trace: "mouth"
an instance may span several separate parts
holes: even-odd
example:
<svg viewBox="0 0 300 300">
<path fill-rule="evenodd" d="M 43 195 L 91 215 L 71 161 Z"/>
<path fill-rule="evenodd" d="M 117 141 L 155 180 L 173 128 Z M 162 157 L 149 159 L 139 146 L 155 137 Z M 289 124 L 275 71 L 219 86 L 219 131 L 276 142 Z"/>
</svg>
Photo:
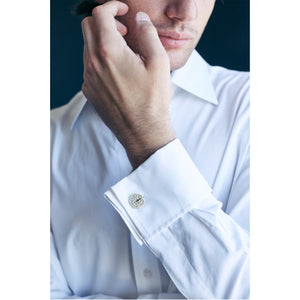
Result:
<svg viewBox="0 0 300 300">
<path fill-rule="evenodd" d="M 159 37 L 161 41 L 161 42 L 165 48 L 180 48 L 184 47 L 187 43 L 193 39 L 194 38 L 190 35 L 186 33 L 184 33 L 173 31 L 169 31 L 167 32 L 158 32 Z"/>
</svg>

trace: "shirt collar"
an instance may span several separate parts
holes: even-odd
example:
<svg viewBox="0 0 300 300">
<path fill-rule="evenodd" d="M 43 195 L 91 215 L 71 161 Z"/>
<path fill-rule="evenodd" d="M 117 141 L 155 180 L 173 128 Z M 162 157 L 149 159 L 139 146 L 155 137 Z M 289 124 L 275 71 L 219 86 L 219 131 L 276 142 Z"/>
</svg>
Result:
<svg viewBox="0 0 300 300">
<path fill-rule="evenodd" d="M 218 103 L 212 83 L 210 75 L 208 69 L 208 65 L 202 57 L 198 53 L 195 49 L 193 51 L 187 62 L 183 67 L 172 72 L 171 79 L 172 83 L 181 88 L 203 100 L 207 101 L 214 104 L 218 104 Z M 75 97 L 74 101 L 71 101 L 73 106 L 71 109 L 70 119 L 69 120 L 70 124 L 70 128 L 73 129 L 74 125 L 79 117 L 81 113 L 88 104 L 89 103 L 81 91 Z"/>
<path fill-rule="evenodd" d="M 188 60 L 186 64 L 181 68 L 172 72 L 171 79 L 172 83 L 203 100 L 207 101 L 214 104 L 218 104 L 211 78 L 208 68 L 209 66 L 196 50 L 194 50 Z"/>
</svg>

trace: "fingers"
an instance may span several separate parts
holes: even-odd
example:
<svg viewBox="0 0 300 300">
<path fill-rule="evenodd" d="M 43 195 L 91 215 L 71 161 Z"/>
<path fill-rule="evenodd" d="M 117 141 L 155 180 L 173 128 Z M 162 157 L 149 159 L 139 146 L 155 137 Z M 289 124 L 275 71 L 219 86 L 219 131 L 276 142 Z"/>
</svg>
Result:
<svg viewBox="0 0 300 300">
<path fill-rule="evenodd" d="M 92 15 L 94 19 L 97 36 L 99 43 L 103 45 L 108 45 L 115 44 L 118 40 L 120 43 L 121 37 L 119 33 L 118 30 L 119 29 L 122 36 L 127 30 L 125 26 L 115 19 L 116 16 L 120 16 L 125 15 L 128 11 L 128 7 L 125 3 L 117 1 L 110 1 L 102 5 L 95 7 L 92 12 Z"/>
<path fill-rule="evenodd" d="M 90 54 L 94 54 L 97 52 L 96 47 L 96 38 L 95 40 L 96 35 L 96 31 L 94 22 L 92 17 L 87 17 L 82 20 L 81 24 L 83 36 L 85 48 L 86 48 L 86 52 Z"/>
<path fill-rule="evenodd" d="M 127 28 L 114 17 L 125 15 L 128 11 L 128 7 L 125 3 L 118 1 L 109 1 L 102 5 L 93 8 L 92 17 L 85 18 L 82 22 L 82 28 L 84 40 L 89 58 L 92 58 L 91 67 L 94 67 L 93 58 L 98 57 L 102 63 L 106 64 L 113 60 L 116 62 L 124 59 L 124 55 L 127 60 L 140 63 L 140 60 L 135 59 L 138 58 L 127 45 L 123 37 L 127 32 Z M 138 53 L 141 57 L 146 68 L 152 67 L 156 69 L 163 67 L 170 68 L 168 56 L 160 40 L 156 30 L 152 24 L 147 14 L 140 12 L 136 16 L 136 36 L 138 47 Z M 127 51 L 122 51 L 122 55 L 120 55 L 120 48 Z"/>
<path fill-rule="evenodd" d="M 146 13 L 142 12 L 138 12 L 136 16 L 136 20 L 137 26 L 136 26 L 139 51 L 145 61 L 146 67 L 150 67 L 150 66 L 158 63 L 160 64 L 164 62 L 169 63 L 168 57 L 166 52 L 160 40 L 155 27 L 153 25 L 149 17 Z"/>
<path fill-rule="evenodd" d="M 97 34 L 95 24 L 93 17 L 85 17 L 81 23 L 84 42 L 87 47 L 89 51 L 89 53 L 91 53 L 96 50 L 97 42 Z M 115 25 L 119 33 L 123 36 L 127 34 L 127 27 L 117 20 L 115 20 Z"/>
<path fill-rule="evenodd" d="M 124 36 L 126 35 L 128 30 L 127 31 L 127 27 L 117 20 L 115 20 L 116 26 L 119 33 L 123 36 Z"/>
</svg>

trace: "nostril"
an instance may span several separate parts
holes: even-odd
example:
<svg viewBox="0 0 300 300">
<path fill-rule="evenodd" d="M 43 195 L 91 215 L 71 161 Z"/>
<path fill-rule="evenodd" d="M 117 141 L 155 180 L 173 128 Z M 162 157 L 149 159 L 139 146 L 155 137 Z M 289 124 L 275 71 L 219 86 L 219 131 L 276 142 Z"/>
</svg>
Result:
<svg viewBox="0 0 300 300">
<path fill-rule="evenodd" d="M 169 18 L 184 21 L 190 21 L 196 18 L 197 16 L 197 6 L 195 2 L 195 0 L 175 0 L 177 1 L 172 1 L 168 6 L 166 10 L 166 14 Z"/>
</svg>

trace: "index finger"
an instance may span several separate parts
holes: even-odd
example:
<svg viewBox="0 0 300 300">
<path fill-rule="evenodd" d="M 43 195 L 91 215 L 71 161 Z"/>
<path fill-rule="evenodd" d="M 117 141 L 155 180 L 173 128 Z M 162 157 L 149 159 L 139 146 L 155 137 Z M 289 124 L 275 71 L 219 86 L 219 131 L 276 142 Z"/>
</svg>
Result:
<svg viewBox="0 0 300 300">
<path fill-rule="evenodd" d="M 124 15 L 128 12 L 129 8 L 125 3 L 118 1 L 110 1 L 96 7 L 92 10 L 92 15 L 94 19 L 96 30 L 98 41 L 102 44 L 107 45 L 118 40 L 120 40 L 121 36 L 117 29 L 116 21 L 115 17 Z"/>
</svg>

